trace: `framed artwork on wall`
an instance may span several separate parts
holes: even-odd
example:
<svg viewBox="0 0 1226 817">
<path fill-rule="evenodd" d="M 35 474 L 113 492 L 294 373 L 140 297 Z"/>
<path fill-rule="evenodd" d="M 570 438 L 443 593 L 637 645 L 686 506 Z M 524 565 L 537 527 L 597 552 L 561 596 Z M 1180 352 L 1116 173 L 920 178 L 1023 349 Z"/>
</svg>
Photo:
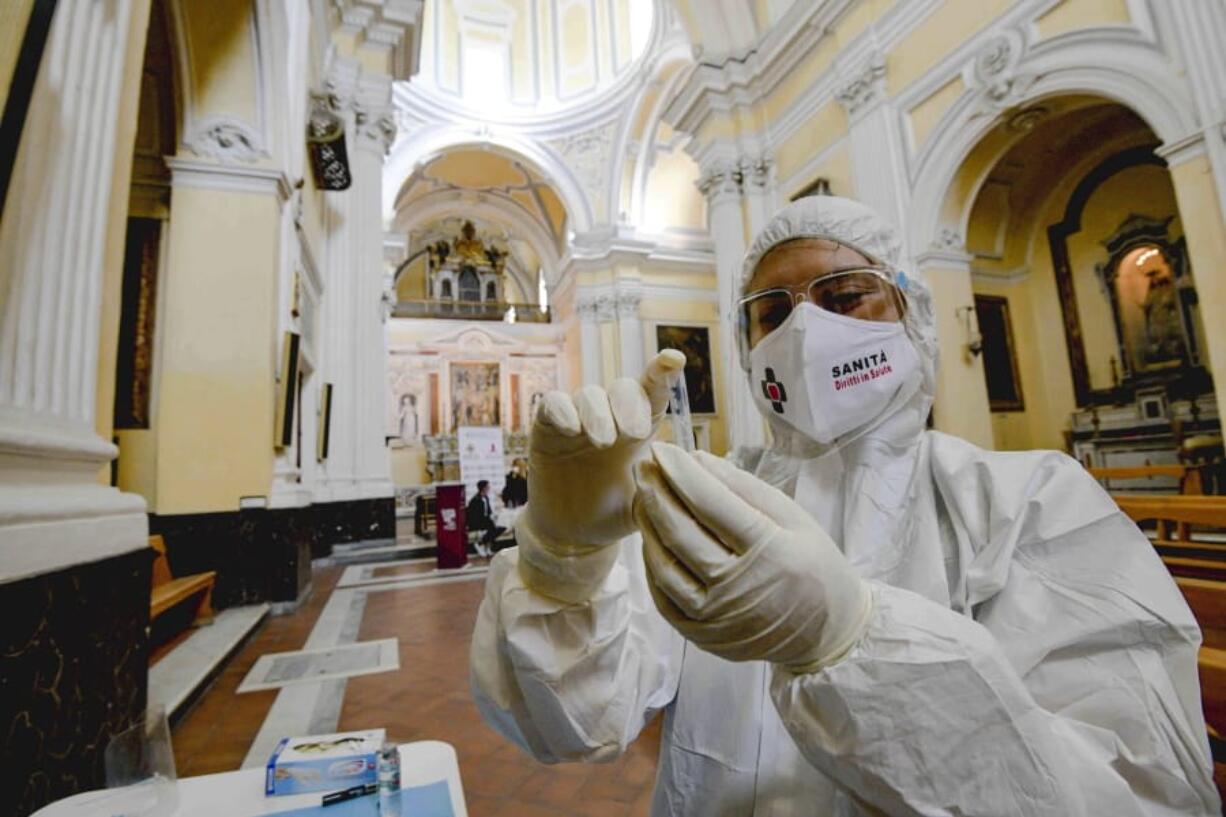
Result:
<svg viewBox="0 0 1226 817">
<path fill-rule="evenodd" d="M 450 367 L 451 424 L 453 430 L 461 426 L 500 426 L 500 365 L 494 361 L 474 363 L 452 363 Z"/>
<path fill-rule="evenodd" d="M 681 351 L 686 357 L 685 373 L 690 409 L 695 414 L 715 414 L 713 371 L 710 351 L 709 328 L 704 326 L 657 325 L 656 330 L 657 346 L 658 350 L 673 349 Z"/>
<path fill-rule="evenodd" d="M 991 412 L 1024 411 L 1024 403 L 1007 299 L 1003 297 L 975 294 L 974 299 L 979 330 L 982 337 L 984 369 Z"/>
<path fill-rule="evenodd" d="M 318 426 L 317 431 L 317 461 L 322 462 L 327 459 L 330 439 L 330 426 L 333 384 L 325 382 L 321 389 Z"/>
<path fill-rule="evenodd" d="M 293 443 L 294 421 L 299 373 L 299 351 L 300 337 L 298 333 L 286 331 L 283 337 L 281 364 L 276 386 L 277 396 L 275 448 L 279 449 L 287 447 Z"/>
</svg>

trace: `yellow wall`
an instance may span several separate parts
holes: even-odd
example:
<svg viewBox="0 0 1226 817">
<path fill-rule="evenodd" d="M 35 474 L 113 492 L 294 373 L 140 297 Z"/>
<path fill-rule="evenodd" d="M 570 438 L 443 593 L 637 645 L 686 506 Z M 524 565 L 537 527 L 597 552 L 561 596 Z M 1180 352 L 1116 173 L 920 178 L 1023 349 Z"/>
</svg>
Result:
<svg viewBox="0 0 1226 817">
<path fill-rule="evenodd" d="M 275 336 L 275 300 L 279 219 L 276 199 L 269 195 L 177 187 L 170 229 L 167 273 L 161 282 L 165 293 L 156 412 L 158 436 L 156 512 L 161 514 L 237 510 L 240 496 L 267 496 L 271 485 L 274 423 L 274 366 L 279 366 L 281 338 Z"/>
<path fill-rule="evenodd" d="M 399 487 L 415 486 L 425 484 L 430 481 L 429 475 L 426 470 L 427 459 L 425 447 L 420 446 L 392 447 L 389 450 L 391 465 L 391 476 L 393 484 Z"/>
<path fill-rule="evenodd" d="M 4 110 L 19 53 L 34 0 L 10 0 L 0 5 L 0 111 Z M 142 16 L 134 13 L 134 18 Z"/>
<path fill-rule="evenodd" d="M 250 0 L 214 0 L 206 4 L 184 2 L 179 7 L 193 65 L 189 80 L 195 109 L 200 115 L 219 111 L 252 123 L 259 121 L 257 90 L 258 65 L 252 31 L 254 13 Z"/>
<path fill-rule="evenodd" d="M 800 128 L 778 147 L 775 153 L 778 177 L 782 179 L 789 178 L 818 153 L 844 136 L 847 131 L 847 119 L 843 107 L 836 102 L 831 101 L 821 108 Z"/>
<path fill-rule="evenodd" d="M 646 183 L 641 226 L 649 232 L 660 232 L 670 227 L 678 227 L 699 230 L 706 228 L 706 201 L 696 187 L 699 174 L 698 166 L 682 149 L 672 152 L 660 151 Z"/>
<path fill-rule="evenodd" d="M 935 268 L 925 270 L 924 276 L 932 291 L 940 353 L 934 409 L 934 424 L 937 429 L 961 437 L 984 448 L 993 448 L 994 442 L 981 357 L 966 354 L 966 332 L 958 309 L 974 305 L 970 273 L 964 270 Z"/>
<path fill-rule="evenodd" d="M 1125 25 L 1131 22 L 1126 0 L 1064 0 L 1036 20 L 1035 24 L 1042 40 L 1064 33 L 1080 29 L 1108 25 Z"/>
<path fill-rule="evenodd" d="M 423 253 L 413 260 L 399 275 L 396 281 L 396 288 L 397 298 L 402 301 L 426 299 L 428 295 L 427 266 L 427 256 Z"/>
</svg>

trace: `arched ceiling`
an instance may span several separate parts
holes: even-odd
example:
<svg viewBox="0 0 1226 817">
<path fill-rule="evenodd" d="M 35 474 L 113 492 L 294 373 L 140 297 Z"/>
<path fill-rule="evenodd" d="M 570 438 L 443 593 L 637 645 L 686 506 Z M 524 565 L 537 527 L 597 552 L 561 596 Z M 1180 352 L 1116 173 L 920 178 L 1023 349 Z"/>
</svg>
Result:
<svg viewBox="0 0 1226 817">
<path fill-rule="evenodd" d="M 435 194 L 450 194 L 459 199 L 482 197 L 493 200 L 520 212 L 537 223 L 550 238 L 556 251 L 564 246 L 567 229 L 567 212 L 560 198 L 551 186 L 541 175 L 518 160 L 490 151 L 474 149 L 460 149 L 432 158 L 419 166 L 402 185 L 395 202 L 398 223 L 411 222 L 414 205 Z"/>
<path fill-rule="evenodd" d="M 1044 100 L 1021 110 L 1001 123 L 985 142 L 997 139 L 1008 148 L 995 147 L 995 160 L 983 173 L 968 216 L 967 249 L 978 257 L 1016 264 L 1023 262 L 1037 219 L 1057 182 L 1124 147 L 1160 141 L 1138 115 L 1124 106 L 1089 95 L 1071 95 Z"/>
</svg>

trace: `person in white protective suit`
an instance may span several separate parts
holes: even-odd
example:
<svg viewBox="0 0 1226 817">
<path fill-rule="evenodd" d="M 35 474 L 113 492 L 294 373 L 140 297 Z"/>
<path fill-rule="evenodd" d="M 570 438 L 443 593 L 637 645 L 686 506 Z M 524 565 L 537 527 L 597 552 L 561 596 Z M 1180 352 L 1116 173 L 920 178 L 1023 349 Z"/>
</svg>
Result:
<svg viewBox="0 0 1226 817">
<path fill-rule="evenodd" d="M 1219 814 L 1195 667 L 1201 632 L 1150 543 L 1077 463 L 1059 452 L 989 452 L 924 426 L 934 395 L 937 348 L 930 290 L 901 269 L 896 233 L 866 206 L 845 199 L 815 196 L 789 205 L 758 235 L 745 261 L 741 324 L 750 385 L 772 431 L 772 445 L 747 467 L 649 440 L 666 404 L 666 377 L 684 362 L 675 351 L 658 354 L 642 378 L 545 396 L 530 438 L 530 501 L 516 526 L 519 546 L 499 553 L 492 564 L 471 647 L 472 687 L 484 718 L 544 763 L 614 759 L 662 709 L 663 737 L 652 815 L 1202 815 Z"/>
</svg>

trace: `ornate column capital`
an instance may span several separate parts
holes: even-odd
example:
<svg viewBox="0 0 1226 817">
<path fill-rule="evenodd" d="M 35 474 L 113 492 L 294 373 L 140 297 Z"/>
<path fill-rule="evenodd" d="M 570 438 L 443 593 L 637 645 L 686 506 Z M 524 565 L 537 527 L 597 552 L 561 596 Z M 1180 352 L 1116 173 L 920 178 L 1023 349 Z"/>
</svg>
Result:
<svg viewBox="0 0 1226 817">
<path fill-rule="evenodd" d="M 845 78 L 835 91 L 835 97 L 844 107 L 850 117 L 855 117 L 886 96 L 885 87 L 886 63 L 883 55 L 878 52 L 872 55 L 869 60 Z"/>
<path fill-rule="evenodd" d="M 356 147 L 375 151 L 381 156 L 385 154 L 395 139 L 397 130 L 394 112 L 388 107 L 369 109 L 362 106 L 355 106 L 354 117 Z"/>
<path fill-rule="evenodd" d="M 619 319 L 638 318 L 640 306 L 643 297 L 641 291 L 628 291 L 624 290 L 617 293 L 616 298 L 616 312 Z"/>
<path fill-rule="evenodd" d="M 581 296 L 576 299 L 576 312 L 581 323 L 594 323 L 597 319 L 597 311 L 596 296 Z"/>
<path fill-rule="evenodd" d="M 711 202 L 724 197 L 739 196 L 742 191 L 743 177 L 739 159 L 721 158 L 712 161 L 703 169 L 697 184 L 698 188 L 703 195 Z"/>
<path fill-rule="evenodd" d="M 615 318 L 617 310 L 617 295 L 612 292 L 602 292 L 597 295 L 595 299 L 595 305 L 596 317 L 599 322 L 604 323 L 612 322 Z"/>
<path fill-rule="evenodd" d="M 756 192 L 766 189 L 770 184 L 775 165 L 774 161 L 771 157 L 764 155 L 754 156 L 742 156 L 738 162 L 738 168 L 741 174 L 742 186 L 745 192 Z"/>
</svg>

